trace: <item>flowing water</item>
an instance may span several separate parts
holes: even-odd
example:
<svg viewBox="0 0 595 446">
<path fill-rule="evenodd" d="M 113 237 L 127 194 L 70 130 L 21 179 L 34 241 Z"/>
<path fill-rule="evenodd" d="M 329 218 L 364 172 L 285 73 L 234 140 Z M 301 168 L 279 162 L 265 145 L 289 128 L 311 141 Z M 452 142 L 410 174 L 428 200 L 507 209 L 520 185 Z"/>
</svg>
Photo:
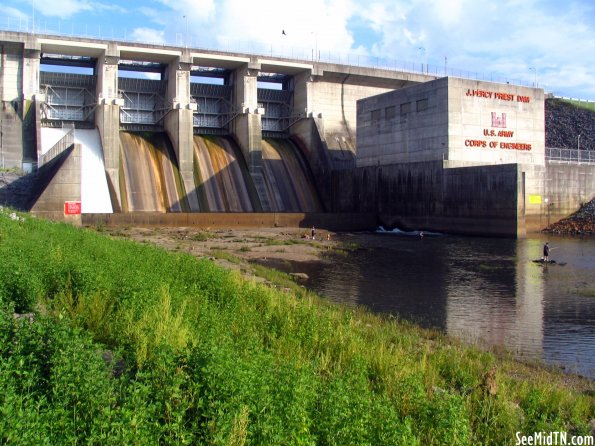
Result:
<svg viewBox="0 0 595 446">
<path fill-rule="evenodd" d="M 123 212 L 187 212 L 189 208 L 174 151 L 165 133 L 149 133 L 120 132 L 121 163 L 120 187 Z M 201 212 L 260 212 L 262 208 L 254 183 L 239 148 L 232 139 L 218 136 L 197 136 L 193 137 L 193 164 L 195 190 L 186 192 L 197 195 Z M 268 138 L 262 141 L 264 192 L 273 212 L 321 212 L 322 207 L 307 163 L 293 142 L 287 139 Z"/>
<path fill-rule="evenodd" d="M 238 148 L 234 142 L 228 138 L 213 136 L 200 136 L 194 135 L 194 157 L 195 181 L 201 206 L 201 210 L 215 212 L 251 212 L 259 209 L 259 202 L 246 165 Z"/>
<path fill-rule="evenodd" d="M 165 133 L 156 133 L 140 134 L 129 132 L 120 132 L 121 164 L 120 187 L 122 202 L 122 211 L 127 212 L 179 212 L 186 211 L 188 207 L 172 147 Z"/>
<path fill-rule="evenodd" d="M 275 212 L 320 212 L 322 208 L 313 184 L 313 180 L 308 167 L 295 144 L 289 139 L 264 138 L 261 145 L 266 186 L 270 204 Z"/>
<path fill-rule="evenodd" d="M 548 237 L 552 249 L 550 258 L 556 260 L 557 264 L 545 265 L 532 262 L 542 257 L 543 238 L 518 239 L 468 238 L 449 236 L 408 236 L 391 233 L 340 235 L 345 242 L 353 242 L 362 248 L 345 255 L 330 253 L 329 262 L 315 265 L 292 264 L 293 271 L 307 272 L 310 277 L 306 286 L 334 301 L 350 305 L 363 305 L 375 311 L 396 314 L 425 326 L 438 328 L 453 336 L 482 345 L 503 345 L 521 358 L 536 358 L 595 379 L 595 239 L 565 238 Z"/>
</svg>

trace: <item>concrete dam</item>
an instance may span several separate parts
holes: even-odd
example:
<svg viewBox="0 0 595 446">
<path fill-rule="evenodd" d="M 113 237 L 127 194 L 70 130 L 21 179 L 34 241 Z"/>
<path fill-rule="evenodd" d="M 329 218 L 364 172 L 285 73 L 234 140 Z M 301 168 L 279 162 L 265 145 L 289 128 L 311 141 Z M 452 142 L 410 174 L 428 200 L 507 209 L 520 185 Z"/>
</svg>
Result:
<svg viewBox="0 0 595 446">
<path fill-rule="evenodd" d="M 545 219 L 564 217 L 595 194 L 592 166 L 551 168 L 545 157 L 543 113 L 544 90 L 401 71 L 214 51 L 13 32 L 0 32 L 0 82 L 3 167 L 20 167 L 41 177 L 30 210 L 39 215 L 76 222 L 182 224 L 235 224 L 324 225 L 338 229 L 369 229 L 381 224 L 451 232 L 517 236 L 546 225 Z M 577 186 L 568 194 L 568 183 Z"/>
</svg>

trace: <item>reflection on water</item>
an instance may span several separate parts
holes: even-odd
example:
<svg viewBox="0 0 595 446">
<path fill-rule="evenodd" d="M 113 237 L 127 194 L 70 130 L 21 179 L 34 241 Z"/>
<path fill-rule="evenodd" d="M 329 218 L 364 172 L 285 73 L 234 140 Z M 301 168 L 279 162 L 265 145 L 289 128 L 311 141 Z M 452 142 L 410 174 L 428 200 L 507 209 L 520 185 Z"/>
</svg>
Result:
<svg viewBox="0 0 595 446">
<path fill-rule="evenodd" d="M 395 313 L 424 325 L 443 329 L 450 335 L 485 345 L 503 345 L 521 357 L 542 359 L 595 379 L 595 239 L 549 238 L 550 243 L 554 248 L 552 258 L 565 265 L 541 265 L 531 261 L 540 258 L 544 240 L 536 238 L 523 240 L 450 237 L 407 237 L 388 234 L 356 234 L 341 236 L 346 241 L 357 243 L 363 248 L 347 255 L 332 255 L 330 262 L 314 267 L 294 266 L 310 275 L 307 286 L 335 301 L 366 306 L 376 311 Z"/>
</svg>

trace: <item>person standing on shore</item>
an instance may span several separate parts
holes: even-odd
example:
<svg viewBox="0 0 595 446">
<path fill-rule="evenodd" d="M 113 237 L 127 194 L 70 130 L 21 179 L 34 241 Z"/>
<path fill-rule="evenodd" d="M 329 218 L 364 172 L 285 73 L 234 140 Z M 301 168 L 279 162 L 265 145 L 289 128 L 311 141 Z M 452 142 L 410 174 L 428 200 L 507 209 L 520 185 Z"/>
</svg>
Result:
<svg viewBox="0 0 595 446">
<path fill-rule="evenodd" d="M 314 225 L 313 224 L 311 231 L 311 237 L 313 241 L 315 238 L 316 230 Z"/>
<path fill-rule="evenodd" d="M 549 250 L 550 252 L 549 242 L 546 242 L 543 248 L 543 258 L 544 262 L 548 262 L 549 260 Z"/>
</svg>

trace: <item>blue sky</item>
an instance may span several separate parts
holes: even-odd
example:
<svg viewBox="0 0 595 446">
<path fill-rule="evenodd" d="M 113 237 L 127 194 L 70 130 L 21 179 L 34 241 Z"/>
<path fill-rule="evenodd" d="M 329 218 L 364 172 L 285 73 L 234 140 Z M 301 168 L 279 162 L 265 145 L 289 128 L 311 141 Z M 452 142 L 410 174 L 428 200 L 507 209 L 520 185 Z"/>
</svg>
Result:
<svg viewBox="0 0 595 446">
<path fill-rule="evenodd" d="M 469 0 L 293 0 L 156 0 L 111 2 L 106 0 L 4 0 L 0 7 L 0 27 L 30 29 L 34 14 L 36 29 L 70 34 L 197 47 L 311 58 L 354 64 L 383 64 L 400 68 L 420 70 L 422 65 L 432 73 L 455 73 L 499 81 L 521 81 L 530 86 L 534 83 L 557 95 L 595 100 L 595 3 L 591 0 L 507 0 L 493 1 Z"/>
</svg>

